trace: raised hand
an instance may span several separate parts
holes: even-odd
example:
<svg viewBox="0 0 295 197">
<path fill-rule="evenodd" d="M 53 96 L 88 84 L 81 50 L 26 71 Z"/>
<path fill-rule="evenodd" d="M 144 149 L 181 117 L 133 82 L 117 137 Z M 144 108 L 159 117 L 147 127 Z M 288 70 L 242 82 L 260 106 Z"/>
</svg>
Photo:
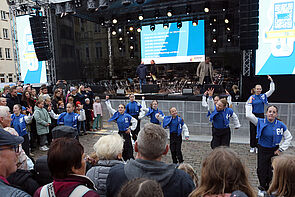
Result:
<svg viewBox="0 0 295 197">
<path fill-rule="evenodd" d="M 268 79 L 268 80 L 273 81 L 272 77 L 269 75 L 267 75 Z"/>
<path fill-rule="evenodd" d="M 208 95 L 212 97 L 214 93 L 214 88 L 210 88 L 206 91 L 208 91 Z"/>
<path fill-rule="evenodd" d="M 206 96 L 208 94 L 208 90 L 204 92 L 204 96 Z"/>
<path fill-rule="evenodd" d="M 230 95 L 230 94 L 225 88 L 226 95 Z"/>
<path fill-rule="evenodd" d="M 106 94 L 106 100 L 110 99 L 109 98 L 108 94 L 107 96 Z"/>
</svg>

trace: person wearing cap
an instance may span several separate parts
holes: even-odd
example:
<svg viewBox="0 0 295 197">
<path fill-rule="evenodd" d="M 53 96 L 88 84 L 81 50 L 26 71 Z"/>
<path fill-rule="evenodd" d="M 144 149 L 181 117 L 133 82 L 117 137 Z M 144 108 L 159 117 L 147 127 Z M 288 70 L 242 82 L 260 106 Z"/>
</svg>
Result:
<svg viewBox="0 0 295 197">
<path fill-rule="evenodd" d="M 71 96 L 71 98 L 72 96 L 74 100 L 73 102 L 75 105 L 77 101 L 80 101 L 80 103 L 82 98 L 81 94 L 77 93 L 77 88 L 75 87 L 71 87 L 70 89 L 70 93 L 67 97 L 67 98 Z"/>
<path fill-rule="evenodd" d="M 17 156 L 19 153 L 19 145 L 23 143 L 24 140 L 23 137 L 13 135 L 9 133 L 1 128 L 0 129 L 0 186 L 1 196 L 6 197 L 30 197 L 30 195 L 23 191 L 10 185 L 6 178 L 12 173 L 16 172 L 17 168 Z"/>
</svg>

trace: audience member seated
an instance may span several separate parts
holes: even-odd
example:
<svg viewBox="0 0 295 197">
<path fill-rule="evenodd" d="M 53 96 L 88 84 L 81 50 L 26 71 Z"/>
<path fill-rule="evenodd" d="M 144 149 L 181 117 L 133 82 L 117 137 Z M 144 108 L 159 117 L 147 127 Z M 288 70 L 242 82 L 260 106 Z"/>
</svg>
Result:
<svg viewBox="0 0 295 197">
<path fill-rule="evenodd" d="M 167 154 L 169 147 L 167 143 L 168 139 L 166 131 L 159 125 L 148 123 L 139 133 L 137 141 L 135 143 L 134 147 L 137 154 L 136 160 L 130 160 L 126 165 L 122 164 L 119 164 L 111 168 L 109 175 L 107 179 L 107 196 L 116 196 L 120 190 L 122 186 L 129 181 L 136 178 L 145 178 L 155 180 L 160 183 L 165 197 L 169 197 L 174 196 L 183 197 L 187 197 L 191 193 L 195 186 L 191 178 L 188 174 L 181 170 L 177 169 L 175 164 L 166 164 L 163 162 L 161 162 L 163 156 Z"/>
<path fill-rule="evenodd" d="M 30 195 L 23 191 L 19 189 L 14 187 L 7 181 L 7 177 L 13 173 L 16 172 L 17 168 L 17 155 L 19 152 L 19 146 L 24 140 L 22 137 L 13 135 L 5 131 L 1 128 L 0 129 L 0 192 L 1 192 L 0 196 L 3 197 L 30 197 Z"/>
<path fill-rule="evenodd" d="M 46 155 L 39 157 L 36 161 L 35 166 L 34 166 L 36 174 L 36 178 L 37 182 L 41 185 L 44 185 L 49 183 L 53 181 L 53 180 L 50 173 L 47 162 L 47 155 Z M 53 140 L 57 139 L 62 137 L 75 138 L 78 134 L 77 130 L 71 127 L 67 126 L 56 126 L 52 131 L 52 136 Z"/>
<path fill-rule="evenodd" d="M 48 152 L 48 166 L 54 180 L 53 182 L 46 185 L 38 189 L 34 195 L 34 197 L 43 197 L 48 196 L 48 193 L 54 193 L 56 197 L 66 197 L 70 196 L 81 197 L 93 197 L 100 196 L 96 193 L 94 185 L 90 179 L 85 176 L 86 168 L 86 164 L 84 150 L 83 146 L 79 142 L 78 140 L 70 138 L 59 138 L 53 141 Z"/>
<path fill-rule="evenodd" d="M 190 197 L 213 197 L 219 196 L 228 197 L 232 196 L 243 197 L 256 197 L 253 189 L 248 180 L 247 174 L 244 166 L 234 151 L 228 148 L 222 147 L 218 147 L 213 150 L 203 162 L 201 172 L 201 181 L 199 187 L 193 191 L 190 195 Z"/>
<path fill-rule="evenodd" d="M 272 165 L 274 169 L 273 177 L 268 193 L 271 197 L 294 197 L 295 195 L 295 156 L 293 155 L 281 155 L 279 156 L 274 158 Z"/>
<path fill-rule="evenodd" d="M 87 172 L 86 176 L 90 178 L 94 183 L 97 189 L 98 194 L 102 197 L 107 195 L 106 194 L 106 181 L 111 167 L 117 164 L 121 164 L 122 162 L 123 140 L 120 135 L 116 134 L 112 135 L 109 135 L 101 137 L 94 145 L 93 147 L 96 153 L 97 158 L 99 159 L 97 163 Z"/>
<path fill-rule="evenodd" d="M 151 180 L 144 178 L 137 178 L 130 181 L 123 186 L 119 194 L 118 193 L 118 197 L 164 197 L 162 189 L 160 184 L 153 180 Z"/>
</svg>

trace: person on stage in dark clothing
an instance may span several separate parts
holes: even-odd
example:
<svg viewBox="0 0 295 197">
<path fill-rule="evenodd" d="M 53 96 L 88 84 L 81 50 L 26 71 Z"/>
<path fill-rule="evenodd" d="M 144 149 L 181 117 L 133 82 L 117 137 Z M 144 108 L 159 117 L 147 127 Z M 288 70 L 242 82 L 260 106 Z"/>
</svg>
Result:
<svg viewBox="0 0 295 197">
<path fill-rule="evenodd" d="M 151 60 L 150 64 L 151 62 L 150 75 L 152 78 L 153 83 L 156 84 L 157 76 L 158 76 L 157 69 L 156 65 L 154 60 Z"/>
<path fill-rule="evenodd" d="M 146 84 L 146 80 L 147 70 L 146 65 L 145 67 L 143 60 L 140 65 L 137 67 L 136 74 L 138 75 L 140 83 L 140 91 L 142 91 L 142 85 L 145 85 Z"/>
<path fill-rule="evenodd" d="M 273 175 L 271 162 L 273 157 L 280 154 L 288 148 L 292 140 L 292 136 L 290 132 L 287 128 L 285 124 L 278 119 L 278 108 L 273 105 L 267 107 L 266 114 L 266 118 L 258 118 L 254 115 L 252 111 L 253 107 L 253 102 L 255 98 L 251 97 L 250 98 L 245 106 L 246 110 L 246 118 L 254 124 L 257 128 L 257 135 L 256 137 L 258 140 L 257 169 L 257 173 L 260 185 L 259 189 L 259 193 L 261 193 L 268 190 L 272 179 L 272 175 Z M 282 137 L 284 139 L 282 142 Z"/>
<path fill-rule="evenodd" d="M 130 94 L 129 99 L 130 97 L 130 101 L 126 106 L 126 110 L 125 112 L 130 115 L 137 120 L 137 126 L 135 130 L 130 132 L 132 133 L 132 140 L 133 138 L 134 142 L 137 140 L 137 136 L 140 130 L 140 123 L 139 114 L 142 108 L 141 104 L 136 101 L 135 102 L 135 98 L 134 94 Z"/>
<path fill-rule="evenodd" d="M 251 98 L 252 100 L 253 101 L 249 104 L 252 105 L 253 114 L 258 118 L 264 118 L 264 106 L 268 104 L 268 102 L 267 98 L 270 97 L 275 90 L 275 85 L 271 77 L 268 74 L 268 78 L 270 81 L 270 89 L 266 93 L 262 94 L 262 89 L 261 85 L 257 84 L 254 89 L 254 94 L 250 96 L 248 102 Z M 257 128 L 254 124 L 250 122 L 250 151 L 251 153 L 256 152 L 256 154 L 258 150 L 257 147 L 257 138 L 256 140 L 257 131 L 256 133 Z"/>
<path fill-rule="evenodd" d="M 108 120 L 111 121 L 116 121 L 116 122 L 118 126 L 119 134 L 123 137 L 124 141 L 123 149 L 123 153 L 122 155 L 124 160 L 126 161 L 134 158 L 133 154 L 133 150 L 130 133 L 136 129 L 137 125 L 137 120 L 130 115 L 126 113 L 125 112 L 125 106 L 121 103 L 118 107 L 118 111 L 112 108 L 111 104 L 109 100 L 109 96 L 106 96 L 106 100 L 105 102 L 108 110 L 111 115 L 114 115 Z"/>
</svg>

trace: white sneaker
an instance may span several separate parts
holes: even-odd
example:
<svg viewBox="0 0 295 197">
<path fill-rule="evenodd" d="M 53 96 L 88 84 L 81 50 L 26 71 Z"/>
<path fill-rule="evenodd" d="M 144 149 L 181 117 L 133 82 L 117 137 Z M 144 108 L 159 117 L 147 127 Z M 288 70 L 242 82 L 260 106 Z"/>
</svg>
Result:
<svg viewBox="0 0 295 197">
<path fill-rule="evenodd" d="M 258 151 L 258 148 L 255 148 L 255 152 L 257 155 Z"/>
<path fill-rule="evenodd" d="M 45 145 L 39 148 L 41 149 L 39 150 L 44 151 L 48 151 L 50 149 Z"/>
<path fill-rule="evenodd" d="M 250 153 L 254 153 L 255 149 L 256 148 L 250 148 Z"/>
</svg>

